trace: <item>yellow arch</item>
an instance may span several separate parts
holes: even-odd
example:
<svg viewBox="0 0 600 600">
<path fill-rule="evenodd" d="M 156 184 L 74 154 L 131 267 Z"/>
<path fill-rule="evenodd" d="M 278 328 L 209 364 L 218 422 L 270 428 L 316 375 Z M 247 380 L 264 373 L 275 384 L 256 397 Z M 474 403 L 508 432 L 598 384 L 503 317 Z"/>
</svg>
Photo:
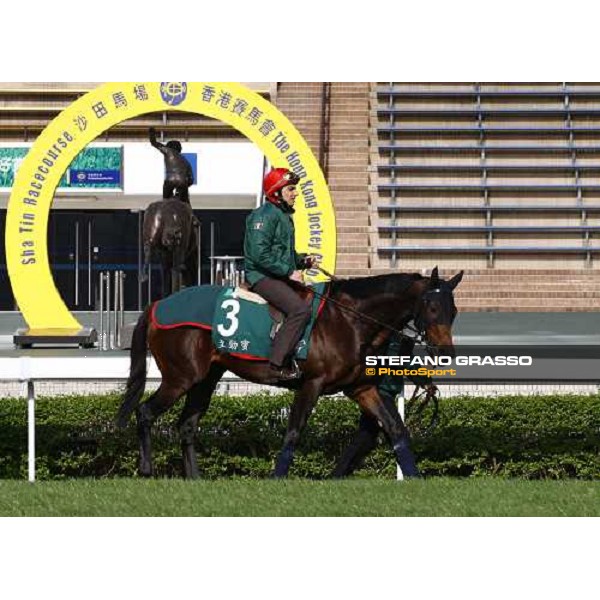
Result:
<svg viewBox="0 0 600 600">
<path fill-rule="evenodd" d="M 49 266 L 47 244 L 47 224 L 55 190 L 63 174 L 78 153 L 103 132 L 123 121 L 145 113 L 169 110 L 178 110 L 202 114 L 229 124 L 257 145 L 273 166 L 290 166 L 301 176 L 300 189 L 302 202 L 298 202 L 295 218 L 298 249 L 322 254 L 324 269 L 334 273 L 336 254 L 336 232 L 334 211 L 326 182 L 318 163 L 308 145 L 290 121 L 272 104 L 244 86 L 236 83 L 198 82 L 191 83 L 181 82 L 106 83 L 86 94 L 63 111 L 49 124 L 36 141 L 21 165 L 8 204 L 5 239 L 8 272 L 15 298 L 30 330 L 53 329 L 64 331 L 79 330 L 81 326 L 65 305 L 56 288 Z"/>
</svg>

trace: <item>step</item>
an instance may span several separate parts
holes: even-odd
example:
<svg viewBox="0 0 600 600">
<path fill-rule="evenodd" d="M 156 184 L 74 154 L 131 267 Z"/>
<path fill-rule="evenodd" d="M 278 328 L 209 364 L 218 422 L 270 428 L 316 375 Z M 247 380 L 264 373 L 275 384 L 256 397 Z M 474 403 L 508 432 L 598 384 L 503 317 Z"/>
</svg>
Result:
<svg viewBox="0 0 600 600">
<path fill-rule="evenodd" d="M 535 289 L 523 290 L 512 290 L 502 291 L 496 290 L 492 291 L 484 290 L 466 290 L 460 285 L 456 291 L 456 297 L 464 298 L 474 298 L 484 300 L 488 298 L 495 298 L 499 300 L 503 298 L 518 301 L 521 299 L 539 298 L 541 294 L 540 290 Z M 565 299 L 600 299 L 600 291 L 583 290 L 573 291 L 557 291 L 543 290 L 543 298 L 554 299 L 560 298 Z"/>
<path fill-rule="evenodd" d="M 556 306 L 552 307 L 538 306 L 532 307 L 510 306 L 488 306 L 484 307 L 480 306 L 476 306 L 464 305 L 459 308 L 459 312 L 537 312 L 580 312 L 585 313 L 592 312 L 596 312 L 596 310 L 588 307 L 584 308 L 576 308 L 569 306 Z"/>
<path fill-rule="evenodd" d="M 552 299 L 545 297 L 540 297 L 536 298 L 528 298 L 516 299 L 508 298 L 504 301 L 500 301 L 492 299 L 470 298 L 461 303 L 475 306 L 492 305 L 492 304 L 501 305 L 530 306 L 534 308 L 538 306 L 571 305 L 569 306 L 595 306 L 598 311 L 598 304 L 591 299 L 576 298 L 570 299 L 567 302 L 556 299 Z"/>
</svg>

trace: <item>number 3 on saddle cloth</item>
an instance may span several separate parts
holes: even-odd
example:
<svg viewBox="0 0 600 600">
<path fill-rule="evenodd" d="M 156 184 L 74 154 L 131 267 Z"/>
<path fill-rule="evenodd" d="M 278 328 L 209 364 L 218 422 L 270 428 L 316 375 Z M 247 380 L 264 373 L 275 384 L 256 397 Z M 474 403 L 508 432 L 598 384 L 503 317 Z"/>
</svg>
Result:
<svg viewBox="0 0 600 600">
<path fill-rule="evenodd" d="M 192 326 L 212 331 L 213 342 L 219 351 L 250 360 L 268 360 L 271 350 L 272 340 L 282 321 L 282 315 L 258 295 L 239 288 L 206 285 L 187 288 L 152 305 L 151 316 L 154 326 L 160 329 L 167 329 Z M 295 359 L 307 359 L 312 329 L 325 304 L 322 296 L 326 283 L 319 283 L 312 286 L 318 295 L 312 293 L 305 299 L 312 304 L 311 318 L 295 351 Z"/>
</svg>

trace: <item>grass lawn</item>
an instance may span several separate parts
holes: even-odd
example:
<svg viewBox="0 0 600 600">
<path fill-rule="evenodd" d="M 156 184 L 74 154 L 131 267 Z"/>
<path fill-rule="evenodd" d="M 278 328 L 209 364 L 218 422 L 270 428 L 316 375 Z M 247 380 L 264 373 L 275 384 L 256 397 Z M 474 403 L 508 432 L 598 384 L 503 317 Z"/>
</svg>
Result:
<svg viewBox="0 0 600 600">
<path fill-rule="evenodd" d="M 128 479 L 94 480 L 89 479 L 30 483 L 10 480 L 0 480 L 0 516 L 600 516 L 600 482 L 570 480 L 562 481 L 534 481 L 481 478 L 463 479 L 433 478 L 428 480 L 400 482 L 374 479 L 357 479 L 344 481 L 266 480 L 224 479 L 213 481 L 150 480 Z"/>
</svg>

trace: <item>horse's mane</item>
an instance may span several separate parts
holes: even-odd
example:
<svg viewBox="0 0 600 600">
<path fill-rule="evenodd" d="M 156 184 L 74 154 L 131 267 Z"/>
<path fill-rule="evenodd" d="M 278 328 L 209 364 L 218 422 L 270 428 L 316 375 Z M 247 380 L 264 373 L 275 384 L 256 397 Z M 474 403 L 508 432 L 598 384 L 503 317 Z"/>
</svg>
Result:
<svg viewBox="0 0 600 600">
<path fill-rule="evenodd" d="M 418 273 L 394 273 L 383 275 L 346 279 L 337 279 L 331 282 L 331 294 L 345 293 L 356 299 L 367 298 L 379 293 L 401 294 L 406 290 L 416 281 L 426 279 Z"/>
</svg>

